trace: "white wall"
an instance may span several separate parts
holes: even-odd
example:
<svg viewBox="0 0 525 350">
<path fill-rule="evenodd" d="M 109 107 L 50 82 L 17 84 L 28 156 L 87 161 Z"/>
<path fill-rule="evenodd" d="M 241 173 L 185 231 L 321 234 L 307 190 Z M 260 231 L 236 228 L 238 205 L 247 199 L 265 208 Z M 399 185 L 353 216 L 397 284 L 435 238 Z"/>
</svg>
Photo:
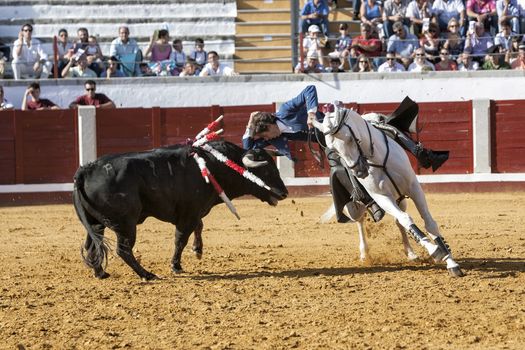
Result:
<svg viewBox="0 0 525 350">
<path fill-rule="evenodd" d="M 220 105 L 225 106 L 263 104 L 285 101 L 295 96 L 308 84 L 314 84 L 318 90 L 320 102 L 329 102 L 335 99 L 345 102 L 370 103 L 400 102 L 407 95 L 418 102 L 457 101 L 484 99 L 504 100 L 525 99 L 525 72 L 515 71 L 482 71 L 478 72 L 445 72 L 380 74 L 376 73 L 358 74 L 354 73 L 307 75 L 267 75 L 197 78 L 159 77 L 127 79 L 98 80 L 98 91 L 106 94 L 115 101 L 117 106 L 126 107 L 178 107 Z M 83 80 L 61 79 L 41 81 L 43 97 L 48 98 L 63 107 L 67 106 L 75 97 L 83 93 Z M 23 93 L 29 81 L 4 80 L 0 82 L 4 87 L 6 98 L 19 108 Z"/>
</svg>

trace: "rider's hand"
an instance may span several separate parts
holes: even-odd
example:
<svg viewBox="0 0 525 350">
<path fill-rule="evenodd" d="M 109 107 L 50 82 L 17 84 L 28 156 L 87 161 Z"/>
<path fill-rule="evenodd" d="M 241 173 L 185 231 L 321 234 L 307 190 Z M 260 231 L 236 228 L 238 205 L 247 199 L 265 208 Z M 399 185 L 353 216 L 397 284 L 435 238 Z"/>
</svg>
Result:
<svg viewBox="0 0 525 350">
<path fill-rule="evenodd" d="M 308 128 L 313 128 L 314 126 L 313 127 L 313 122 L 316 118 L 316 114 L 311 112 L 309 114 L 308 112 L 308 117 L 307 122 Z"/>
</svg>

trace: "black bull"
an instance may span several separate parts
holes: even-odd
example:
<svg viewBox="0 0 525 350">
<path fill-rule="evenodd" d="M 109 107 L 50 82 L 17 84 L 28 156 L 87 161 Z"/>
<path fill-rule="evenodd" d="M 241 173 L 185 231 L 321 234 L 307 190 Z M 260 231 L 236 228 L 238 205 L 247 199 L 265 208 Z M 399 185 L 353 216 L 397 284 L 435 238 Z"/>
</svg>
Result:
<svg viewBox="0 0 525 350">
<path fill-rule="evenodd" d="M 79 168 L 75 175 L 73 198 L 75 208 L 78 216 L 87 231 L 87 237 L 82 250 L 82 255 L 85 263 L 94 270 L 96 278 L 108 277 L 103 265 L 107 264 L 108 245 L 104 240 L 104 228 L 109 228 L 115 232 L 117 237 L 116 252 L 141 278 L 148 280 L 157 278 L 156 275 L 144 269 L 135 258 L 132 251 L 136 241 L 136 226 L 150 216 L 175 225 L 175 249 L 171 264 L 172 270 L 178 272 L 182 271 L 181 256 L 191 234 L 195 232 L 195 248 L 197 252 L 202 253 L 202 218 L 207 215 L 214 206 L 223 202 L 212 186 L 201 177 L 201 172 L 192 155 L 194 151 L 205 160 L 207 166 L 230 199 L 248 194 L 275 206 L 279 200 L 286 198 L 288 192 L 279 175 L 278 170 L 270 155 L 263 150 L 247 151 L 231 143 L 220 141 L 209 143 L 215 148 L 237 164 L 243 164 L 270 187 L 271 191 L 257 185 L 220 162 L 207 152 L 201 149 L 180 145 L 143 152 L 104 156 L 93 162 Z"/>
</svg>

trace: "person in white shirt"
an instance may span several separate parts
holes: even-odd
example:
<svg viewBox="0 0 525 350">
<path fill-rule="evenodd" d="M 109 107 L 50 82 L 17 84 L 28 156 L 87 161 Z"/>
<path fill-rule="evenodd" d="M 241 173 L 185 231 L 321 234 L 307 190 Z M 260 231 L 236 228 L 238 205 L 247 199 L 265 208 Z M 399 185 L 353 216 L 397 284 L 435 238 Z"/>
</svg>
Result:
<svg viewBox="0 0 525 350">
<path fill-rule="evenodd" d="M 395 54 L 393 53 L 387 53 L 386 56 L 386 61 L 378 67 L 377 72 L 404 72 L 405 70 L 404 66 L 398 62 L 396 60 Z"/>
<path fill-rule="evenodd" d="M 0 111 L 5 110 L 11 110 L 15 107 L 4 98 L 4 93 L 3 86 L 0 85 Z"/>
<path fill-rule="evenodd" d="M 48 56 L 44 51 L 39 40 L 35 39 L 32 39 L 32 34 L 33 28 L 31 24 L 26 23 L 22 27 L 17 40 L 13 43 L 13 57 L 12 66 L 14 78 L 16 80 L 20 79 L 24 76 L 40 78 L 47 78 L 51 71 L 52 63 L 48 61 Z"/>
<path fill-rule="evenodd" d="M 208 62 L 203 68 L 199 75 L 200 77 L 207 76 L 229 76 L 238 75 L 233 70 L 233 69 L 219 62 L 219 54 L 215 51 L 210 51 L 208 54 Z"/>
<path fill-rule="evenodd" d="M 434 65 L 430 62 L 426 60 L 425 55 L 424 49 L 423 48 L 419 48 L 415 50 L 414 55 L 415 57 L 413 63 L 411 63 L 407 70 L 407 71 L 412 72 L 435 71 Z"/>
</svg>

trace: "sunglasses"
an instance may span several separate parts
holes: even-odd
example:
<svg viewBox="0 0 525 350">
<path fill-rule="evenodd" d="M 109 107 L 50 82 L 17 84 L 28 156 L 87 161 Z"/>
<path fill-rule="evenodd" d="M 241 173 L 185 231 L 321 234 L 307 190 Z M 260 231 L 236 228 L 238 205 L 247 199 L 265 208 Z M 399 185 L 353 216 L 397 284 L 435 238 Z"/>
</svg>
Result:
<svg viewBox="0 0 525 350">
<path fill-rule="evenodd" d="M 26 32 L 31 32 L 34 30 L 27 28 L 25 28 L 21 31 Z"/>
<path fill-rule="evenodd" d="M 58 36 L 62 37 L 68 37 L 68 34 L 65 34 L 63 33 Z"/>
<path fill-rule="evenodd" d="M 447 55 L 450 53 L 446 52 L 442 52 L 439 54 L 443 55 Z"/>
<path fill-rule="evenodd" d="M 87 88 L 84 90 L 89 91 L 95 91 L 95 88 Z"/>
<path fill-rule="evenodd" d="M 359 63 L 369 63 L 366 61 L 359 61 Z"/>
<path fill-rule="evenodd" d="M 414 56 L 418 57 L 423 56 L 423 54 L 419 54 L 419 53 Z"/>
<path fill-rule="evenodd" d="M 396 59 L 392 58 L 387 58 L 387 61 L 393 61 Z"/>
</svg>

